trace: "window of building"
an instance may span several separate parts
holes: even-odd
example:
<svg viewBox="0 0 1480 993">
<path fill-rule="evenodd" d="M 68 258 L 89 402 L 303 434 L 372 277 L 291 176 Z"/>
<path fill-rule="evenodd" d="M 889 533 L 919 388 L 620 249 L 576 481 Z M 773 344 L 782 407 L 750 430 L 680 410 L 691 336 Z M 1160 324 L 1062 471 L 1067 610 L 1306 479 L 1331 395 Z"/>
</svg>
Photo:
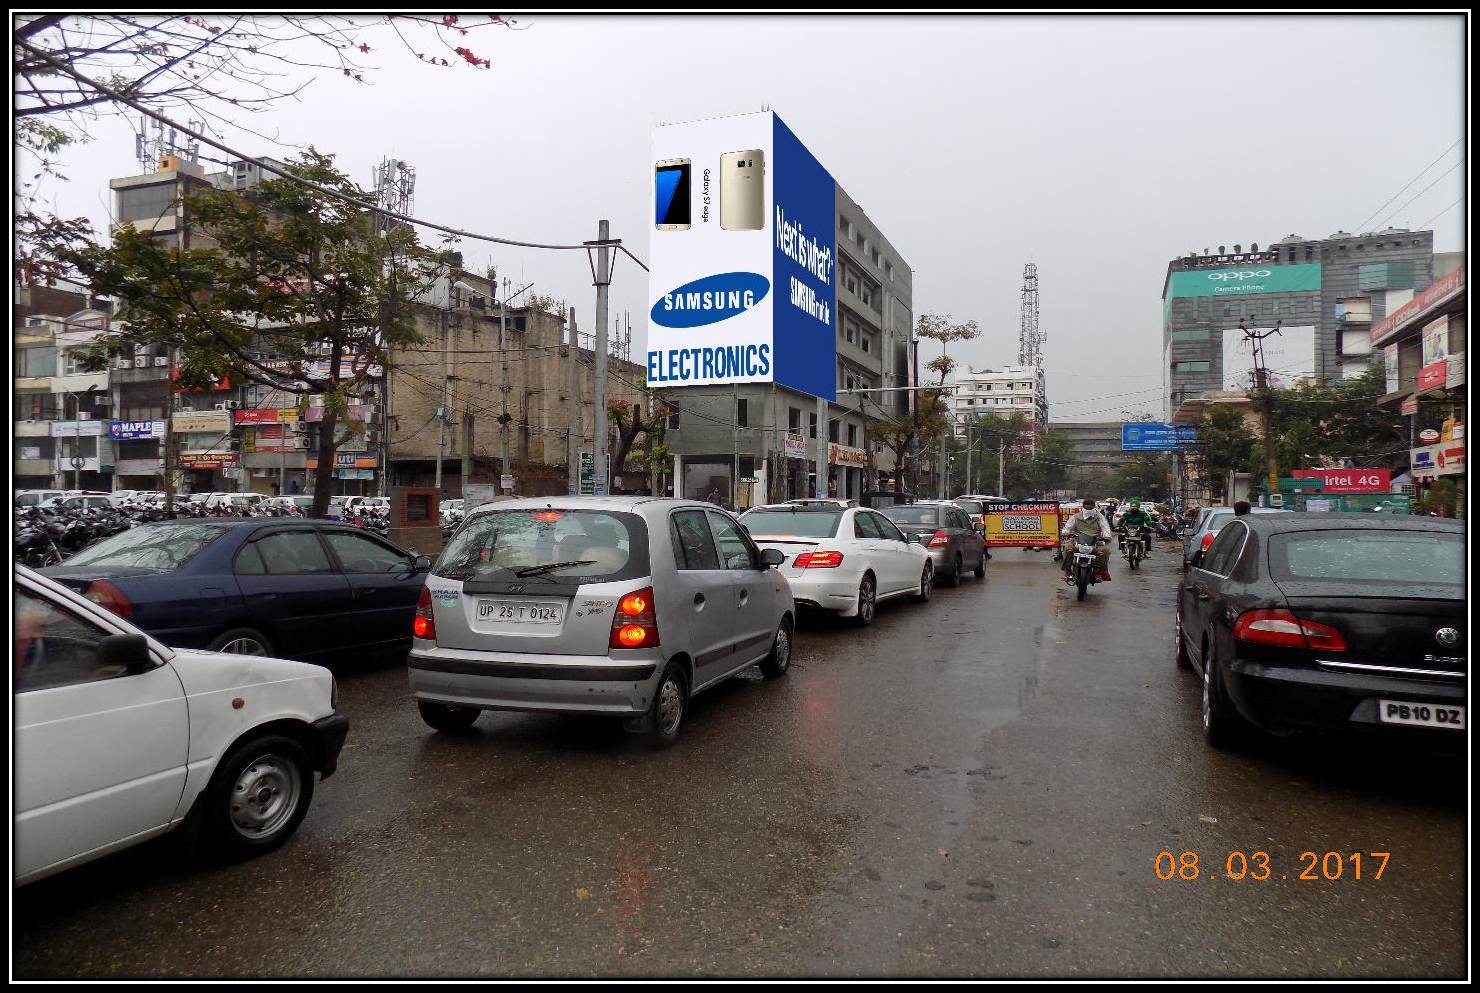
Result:
<svg viewBox="0 0 1480 993">
<path fill-rule="evenodd" d="M 835 443 L 839 442 L 839 422 L 836 420 L 829 420 L 829 441 Z"/>
<path fill-rule="evenodd" d="M 741 398 L 736 400 L 736 422 L 739 427 L 748 427 L 748 399 Z"/>
<path fill-rule="evenodd" d="M 801 427 L 801 411 L 797 408 L 792 407 L 788 409 L 788 430 L 793 433 L 800 433 Z"/>
<path fill-rule="evenodd" d="M 21 377 L 50 377 L 56 375 L 57 350 L 51 346 L 24 348 L 18 350 L 16 376 Z"/>
<path fill-rule="evenodd" d="M 815 440 L 818 436 L 818 420 L 816 412 L 809 412 L 809 437 Z"/>
<path fill-rule="evenodd" d="M 176 196 L 176 186 L 173 182 L 134 187 L 118 191 L 118 220 L 122 222 L 143 221 L 155 221 L 164 216 L 173 216 L 173 202 Z"/>
<path fill-rule="evenodd" d="M 1210 361 L 1184 361 L 1173 363 L 1172 368 L 1174 372 L 1185 373 L 1205 373 L 1210 371 Z"/>
<path fill-rule="evenodd" d="M 870 337 L 866 335 L 860 335 L 860 343 L 863 352 L 868 353 L 871 351 Z"/>
<path fill-rule="evenodd" d="M 857 425 L 849 424 L 847 432 L 847 443 L 849 447 L 857 447 L 857 438 L 858 430 Z"/>
<path fill-rule="evenodd" d="M 1173 331 L 1171 341 L 1175 343 L 1201 342 L 1210 340 L 1211 332 L 1205 329 L 1186 329 Z"/>
</svg>

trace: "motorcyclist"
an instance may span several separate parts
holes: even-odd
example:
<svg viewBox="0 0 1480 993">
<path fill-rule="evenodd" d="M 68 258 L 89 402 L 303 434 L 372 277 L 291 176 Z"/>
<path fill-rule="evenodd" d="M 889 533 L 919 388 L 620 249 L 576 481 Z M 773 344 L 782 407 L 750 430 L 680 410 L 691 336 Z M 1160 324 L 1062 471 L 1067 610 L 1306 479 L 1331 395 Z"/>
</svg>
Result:
<svg viewBox="0 0 1480 993">
<path fill-rule="evenodd" d="M 1073 547 L 1075 540 L 1092 541 L 1099 539 L 1102 543 L 1095 546 L 1095 556 L 1101 582 L 1109 582 L 1111 578 L 1108 569 L 1109 548 L 1108 543 L 1111 537 L 1111 529 L 1104 515 L 1098 511 L 1093 498 L 1085 498 L 1082 503 L 1082 507 L 1064 523 L 1063 566 L 1065 577 L 1069 579 L 1073 560 Z"/>
<path fill-rule="evenodd" d="M 1128 508 L 1122 516 L 1120 523 L 1120 545 L 1123 550 L 1125 534 L 1139 528 L 1152 529 L 1152 518 L 1150 514 L 1143 510 L 1139 499 L 1133 498 L 1128 503 Z M 1145 553 L 1149 554 L 1149 543 Z"/>
</svg>

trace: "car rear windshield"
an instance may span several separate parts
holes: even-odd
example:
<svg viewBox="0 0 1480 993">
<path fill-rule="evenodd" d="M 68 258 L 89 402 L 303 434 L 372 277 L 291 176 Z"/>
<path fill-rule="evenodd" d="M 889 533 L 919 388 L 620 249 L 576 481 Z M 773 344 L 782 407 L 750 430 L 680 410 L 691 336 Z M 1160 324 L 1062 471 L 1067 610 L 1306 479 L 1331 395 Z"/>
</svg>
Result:
<svg viewBox="0 0 1480 993">
<path fill-rule="evenodd" d="M 984 514 L 984 505 L 982 501 L 968 500 L 957 500 L 956 504 L 969 514 L 978 515 Z"/>
<path fill-rule="evenodd" d="M 844 511 L 840 508 L 835 512 L 811 509 L 794 511 L 780 510 L 753 510 L 742 515 L 739 520 L 752 535 L 811 538 L 826 538 L 835 536 Z"/>
<path fill-rule="evenodd" d="M 933 525 L 937 523 L 939 510 L 935 507 L 903 506 L 883 508 L 880 512 L 889 519 L 897 524 L 914 525 Z M 978 511 L 967 511 L 973 513 Z"/>
<path fill-rule="evenodd" d="M 543 576 L 564 581 L 604 581 L 647 575 L 646 526 L 635 514 L 578 509 L 533 508 L 492 511 L 470 516 L 446 546 L 432 572 L 446 579 L 462 580 Z"/>
<path fill-rule="evenodd" d="M 99 566 L 141 569 L 172 570 L 184 565 L 203 549 L 226 533 L 226 528 L 209 524 L 144 524 L 109 537 L 67 559 L 66 566 Z"/>
<path fill-rule="evenodd" d="M 1289 533 L 1270 536 L 1269 551 L 1271 575 L 1276 580 L 1334 580 L 1358 583 L 1439 585 L 1463 587 L 1465 579 L 1465 547 L 1463 535 L 1455 533 L 1374 529 Z"/>
</svg>

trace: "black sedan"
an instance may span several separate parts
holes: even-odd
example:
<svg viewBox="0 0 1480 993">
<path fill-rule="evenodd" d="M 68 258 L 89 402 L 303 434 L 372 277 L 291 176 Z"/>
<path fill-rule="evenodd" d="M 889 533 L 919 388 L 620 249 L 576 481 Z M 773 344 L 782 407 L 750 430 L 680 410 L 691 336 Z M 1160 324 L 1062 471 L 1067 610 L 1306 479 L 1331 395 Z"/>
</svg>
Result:
<svg viewBox="0 0 1480 993">
<path fill-rule="evenodd" d="M 122 616 L 169 646 L 316 661 L 341 653 L 409 647 L 414 613 L 431 561 L 356 528 L 321 520 L 185 519 L 142 525 L 106 539 L 42 572 Z"/>
<path fill-rule="evenodd" d="M 1466 684 L 1465 536 L 1461 521 L 1381 515 L 1283 513 L 1239 518 L 1223 527 L 1201 561 L 1182 577 L 1176 620 L 1176 652 L 1179 665 L 1196 669 L 1202 677 L 1202 714 L 1205 737 L 1217 748 L 1235 744 L 1250 726 L 1276 735 L 1298 730 L 1351 730 L 1420 735 L 1443 748 L 1457 747 L 1464 737 Z"/>
</svg>

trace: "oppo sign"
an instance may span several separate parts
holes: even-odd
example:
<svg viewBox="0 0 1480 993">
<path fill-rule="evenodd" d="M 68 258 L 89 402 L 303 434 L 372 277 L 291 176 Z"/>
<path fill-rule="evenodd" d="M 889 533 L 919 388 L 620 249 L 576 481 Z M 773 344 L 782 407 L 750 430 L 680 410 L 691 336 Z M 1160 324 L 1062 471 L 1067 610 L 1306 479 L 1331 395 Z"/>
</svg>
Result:
<svg viewBox="0 0 1480 993">
<path fill-rule="evenodd" d="M 1216 281 L 1226 281 L 1230 280 L 1239 281 L 1251 278 L 1268 278 L 1274 274 L 1271 270 L 1266 269 L 1255 271 L 1217 272 L 1208 274 L 1208 279 Z"/>
<path fill-rule="evenodd" d="M 1231 268 L 1211 270 L 1194 270 L 1171 272 L 1164 299 L 1266 294 L 1320 290 L 1322 286 L 1322 266 L 1318 263 L 1291 265 L 1269 265 L 1256 268 Z"/>
</svg>

